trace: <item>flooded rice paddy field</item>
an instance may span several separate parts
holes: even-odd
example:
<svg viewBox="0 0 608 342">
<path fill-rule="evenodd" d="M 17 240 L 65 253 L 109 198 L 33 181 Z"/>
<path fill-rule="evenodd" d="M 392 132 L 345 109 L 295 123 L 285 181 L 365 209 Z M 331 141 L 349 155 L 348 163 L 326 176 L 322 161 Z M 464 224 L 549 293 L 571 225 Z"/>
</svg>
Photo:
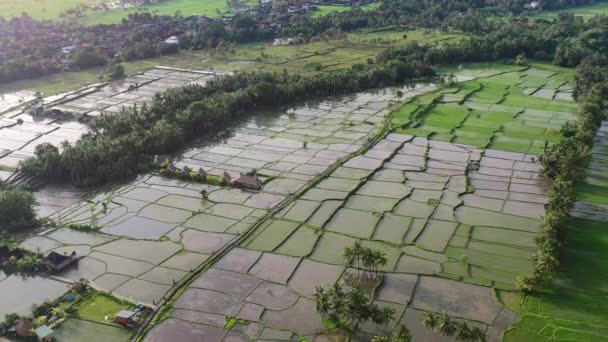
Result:
<svg viewBox="0 0 608 342">
<path fill-rule="evenodd" d="M 259 114 L 197 147 L 185 151 L 175 164 L 179 167 L 187 164 L 194 169 L 202 168 L 211 174 L 221 175 L 225 172 L 235 175 L 255 169 L 266 182 L 259 192 L 165 178 L 159 175 L 145 175 L 127 185 L 99 194 L 85 202 L 80 202 L 52 215 L 61 228 L 51 230 L 23 241 L 21 247 L 46 253 L 51 251 L 77 253 L 83 257 L 75 268 L 65 271 L 60 277 L 75 280 L 82 278 L 89 279 L 103 289 L 150 304 L 158 303 L 172 286 L 214 254 L 228 246 L 244 232 L 311 180 L 342 158 L 356 151 L 384 126 L 396 89 L 371 93 L 363 93 L 347 98 L 322 102 L 311 106 L 300 106 L 283 112 Z M 403 90 L 411 97 L 434 89 L 433 86 L 420 84 Z M 98 232 L 81 232 L 64 227 L 70 224 L 88 225 L 98 228 Z M 202 199 L 201 190 L 206 190 L 207 199 Z"/>
<path fill-rule="evenodd" d="M 196 71 L 157 67 L 118 81 L 86 87 L 77 91 L 45 98 L 46 110 L 56 109 L 79 116 L 85 114 L 92 117 L 105 113 L 110 115 L 135 105 L 139 106 L 151 100 L 155 93 L 188 84 L 197 84 L 204 85 L 216 73 L 205 71 Z M 9 179 L 22 160 L 34 155 L 36 146 L 43 143 L 49 143 L 58 147 L 64 141 L 74 143 L 88 131 L 88 126 L 74 119 L 63 120 L 59 118 L 32 116 L 27 109 L 17 108 L 34 99 L 34 93 L 28 90 L 4 95 L 0 99 L 0 180 Z M 85 190 L 62 186 L 47 186 L 33 194 L 38 202 L 37 210 L 39 215 L 44 217 L 79 201 L 89 193 Z"/>
<path fill-rule="evenodd" d="M 356 272 L 343 262 L 342 249 L 359 240 L 365 246 L 384 249 L 389 256 L 383 281 L 373 298 L 378 304 L 396 309 L 396 320 L 385 327 L 364 325 L 362 341 L 375 333 L 388 333 L 400 321 L 409 327 L 415 340 L 446 340 L 419 326 L 425 311 L 447 312 L 451 316 L 487 328 L 488 340 L 500 340 L 503 331 L 518 319 L 518 315 L 502 306 L 495 298 L 494 289 L 513 290 L 516 275 L 531 272 L 534 237 L 544 211 L 549 182 L 542 177 L 536 146 L 559 139 L 553 131 L 559 124 L 574 118 L 575 103 L 556 99 L 558 92 L 568 92 L 568 79 L 554 70 L 541 81 L 530 85 L 522 68 L 460 70 L 458 78 L 477 78 L 450 92 L 423 85 L 403 90 L 405 97 L 397 97 L 395 90 L 356 94 L 350 97 L 301 106 L 277 113 L 262 113 L 183 152 L 175 164 L 220 175 L 225 172 L 235 175 L 255 169 L 266 183 L 259 192 L 166 178 L 155 174 L 142 176 L 129 184 L 100 194 L 86 202 L 79 202 L 51 215 L 61 225 L 82 224 L 97 227 L 98 232 L 82 232 L 60 227 L 26 239 L 21 245 L 32 250 L 77 252 L 85 256 L 76 267 L 59 275 L 68 279 L 88 278 L 101 288 L 151 304 L 159 303 L 176 283 L 210 259 L 209 268 L 197 276 L 176 299 L 170 317 L 157 325 L 146 335 L 146 341 L 185 340 L 224 341 L 297 340 L 305 336 L 312 341 L 329 341 L 312 301 L 315 286 L 331 284 Z M 383 127 L 395 105 L 417 95 L 415 106 L 425 105 L 426 99 L 440 97 L 424 115 L 416 118 L 416 111 L 398 111 L 392 119 L 394 131 L 369 148 L 363 146 Z M 499 80 L 517 80 L 520 88 L 537 88 L 525 92 L 508 85 L 509 93 L 489 98 L 482 93 Z M 485 144 L 463 140 L 461 131 L 484 135 Z M 515 125 L 545 128 L 524 134 L 507 128 Z M 225 330 L 227 315 L 247 322 Z M 518 90 L 517 106 L 501 104 Z M 548 91 L 559 77 L 559 91 L 547 100 Z M 506 134 L 513 134 L 511 144 L 496 144 Z M 464 111 L 465 115 L 451 121 L 450 114 Z M 535 125 L 529 116 L 545 117 Z M 472 82 L 483 83 L 486 87 L 470 86 Z M 525 100 L 533 104 L 528 111 Z M 485 102 L 484 110 L 475 107 Z"/>
<path fill-rule="evenodd" d="M 365 153 L 349 160 L 287 207 L 266 220 L 256 231 L 193 282 L 176 302 L 173 317 L 159 324 L 148 335 L 149 341 L 162 341 L 173 334 L 187 332 L 202 336 L 224 336 L 223 321 L 219 326 L 213 322 L 222 316 L 233 316 L 252 322 L 228 333 L 224 338 L 244 341 L 255 338 L 306 336 L 318 334 L 325 329 L 316 312 L 312 297 L 316 286 L 329 285 L 356 272 L 344 265 L 342 250 L 360 240 L 364 246 L 383 249 L 388 255 L 388 264 L 381 270 L 387 273 L 375 297 L 378 304 L 396 309 L 398 321 L 405 311 L 405 319 L 416 337 L 424 339 L 426 332 L 411 322 L 421 320 L 421 310 L 446 311 L 454 317 L 470 320 L 489 327 L 489 337 L 498 337 L 518 316 L 497 304 L 489 287 L 513 289 L 516 274 L 531 272 L 534 237 L 544 210 L 547 182 L 540 179 L 539 168 L 530 155 L 489 150 L 482 156 L 478 148 L 398 134 L 392 134 Z M 362 329 L 370 334 L 391 332 L 397 320 L 385 327 L 366 326 Z M 479 161 L 479 170 L 467 170 L 467 166 Z"/>
<path fill-rule="evenodd" d="M 471 97 L 470 92 L 457 100 L 448 98 L 443 93 L 437 105 L 453 102 L 454 107 L 465 107 L 470 118 L 462 118 L 446 131 L 451 137 L 436 133 L 427 139 L 427 134 L 391 134 L 363 154 L 349 158 L 330 174 L 280 211 L 264 220 L 251 234 L 195 280 L 175 302 L 172 317 L 155 326 L 145 338 L 149 341 L 162 341 L 174 336 L 222 341 L 275 340 L 298 340 L 304 337 L 316 341 L 329 341 L 312 299 L 316 287 L 347 279 L 356 271 L 344 264 L 342 250 L 357 241 L 368 247 L 381 248 L 388 254 L 384 280 L 374 297 L 376 303 L 396 309 L 396 320 L 385 327 L 366 325 L 361 340 L 368 340 L 372 334 L 387 334 L 400 322 L 408 326 L 415 340 L 447 340 L 420 326 L 424 311 L 446 312 L 456 319 L 465 319 L 486 329 L 490 341 L 500 340 L 505 329 L 518 320 L 518 315 L 497 302 L 492 289 L 513 290 L 517 274 L 531 272 L 535 236 L 543 214 L 549 182 L 543 178 L 534 147 L 558 139 L 553 130 L 574 117 L 576 106 L 573 102 L 542 98 L 544 92 L 522 91 L 518 109 L 499 105 L 509 94 L 485 101 L 487 119 L 499 110 L 506 113 L 485 144 L 460 144 L 457 132 L 468 120 L 482 122 L 486 119 L 473 108 L 484 96 Z M 500 149 L 483 148 L 505 132 L 512 133 L 508 125 L 530 126 L 537 130 L 514 137 L 510 144 L 492 144 Z M 517 82 L 531 82 L 521 70 L 501 70 L 481 76 L 478 81 L 487 85 L 516 74 Z M 569 92 L 568 79 L 553 71 L 543 76 L 546 83 L 536 83 L 537 90 L 553 87 L 558 78 L 560 91 Z M 445 122 L 452 112 L 431 110 L 425 113 L 422 125 L 433 122 Z M 234 316 L 248 322 L 226 331 L 224 316 Z M 523 99 L 532 98 L 530 111 Z M 437 95 L 433 93 L 419 97 L 415 101 Z M 485 130 L 468 129 L 474 134 Z M 518 88 L 509 89 L 514 95 Z M 533 68 L 532 74 L 542 72 Z"/>
<path fill-rule="evenodd" d="M 585 177 L 577 186 L 577 199 L 580 199 L 574 205 L 571 215 L 578 218 L 608 222 L 608 199 L 606 196 L 608 185 L 608 177 L 606 177 L 608 170 L 608 122 L 604 121 L 596 134 L 593 147 L 591 153 L 591 159 L 584 172 Z"/>
<path fill-rule="evenodd" d="M 188 84 L 199 84 L 203 85 L 214 76 L 213 72 L 176 69 L 157 67 L 129 77 L 123 80 L 87 87 L 78 91 L 45 98 L 46 110 L 58 109 L 66 113 L 72 113 L 78 116 L 85 114 L 91 117 L 97 116 L 103 113 L 111 114 L 120 112 L 124 108 L 129 108 L 135 105 L 139 106 L 151 100 L 155 93 Z M 36 146 L 42 143 L 50 143 L 57 146 L 64 141 L 72 143 L 78 140 L 88 129 L 86 125 L 74 120 L 64 120 L 48 117 L 32 116 L 27 109 L 14 109 L 26 102 L 33 100 L 35 95 L 31 92 L 25 91 L 16 93 L 6 94 L 0 99 L 0 170 L 10 171 L 16 169 L 19 162 L 33 155 Z M 0 174 L 0 178 L 7 178 L 8 174 Z"/>
</svg>

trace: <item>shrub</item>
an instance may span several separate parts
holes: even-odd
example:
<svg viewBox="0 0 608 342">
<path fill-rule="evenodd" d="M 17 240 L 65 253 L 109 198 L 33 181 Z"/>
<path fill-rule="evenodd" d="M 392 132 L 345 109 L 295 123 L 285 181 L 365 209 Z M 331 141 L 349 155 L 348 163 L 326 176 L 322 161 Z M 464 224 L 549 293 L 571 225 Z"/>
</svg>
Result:
<svg viewBox="0 0 608 342">
<path fill-rule="evenodd" d="M 106 73 L 108 78 L 111 80 L 115 80 L 123 78 L 126 76 L 124 67 L 122 64 L 118 63 L 119 64 L 111 64 Z"/>
<path fill-rule="evenodd" d="M 11 231 L 15 231 L 33 227 L 38 224 L 34 207 L 36 202 L 31 192 L 17 188 L 6 188 L 4 189 L 0 189 L 0 230 Z"/>
<path fill-rule="evenodd" d="M 70 64 L 70 67 L 78 69 L 83 69 L 91 67 L 107 65 L 107 61 L 105 57 L 99 52 L 93 49 L 87 48 L 78 52 L 74 57 Z"/>
<path fill-rule="evenodd" d="M 14 260 L 14 265 L 17 271 L 27 273 L 31 272 L 38 271 L 40 267 L 40 263 L 42 260 L 39 254 L 25 254 L 22 258 Z"/>
</svg>

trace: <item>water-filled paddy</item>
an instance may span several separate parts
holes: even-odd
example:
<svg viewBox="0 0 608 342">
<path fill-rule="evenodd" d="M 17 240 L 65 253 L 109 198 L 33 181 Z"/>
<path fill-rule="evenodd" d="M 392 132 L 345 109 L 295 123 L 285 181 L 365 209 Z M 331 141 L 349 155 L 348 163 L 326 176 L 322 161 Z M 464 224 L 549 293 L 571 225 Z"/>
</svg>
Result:
<svg viewBox="0 0 608 342">
<path fill-rule="evenodd" d="M 62 223 L 97 224 L 105 240 L 81 236 L 55 239 L 51 233 L 24 243 L 31 248 L 41 245 L 47 249 L 70 247 L 73 242 L 86 246 L 79 268 L 64 274 L 74 279 L 85 276 L 115 292 L 150 303 L 157 302 L 172 285 L 220 250 L 230 251 L 198 277 L 177 300 L 172 317 L 153 328 L 146 339 L 155 341 L 176 333 L 210 337 L 224 332 L 223 315 L 239 316 L 252 322 L 228 334 L 254 339 L 263 336 L 304 336 L 322 331 L 311 297 L 315 286 L 333 283 L 353 270 L 344 265 L 343 249 L 360 239 L 365 246 L 384 249 L 389 260 L 382 270 L 391 277 L 379 290 L 378 300 L 406 315 L 395 319 L 414 323 L 420 310 L 447 311 L 453 316 L 488 328 L 488 335 L 497 336 L 517 317 L 492 300 L 491 288 L 514 289 L 516 275 L 532 270 L 533 234 L 538 229 L 549 183 L 541 176 L 535 146 L 557 140 L 552 128 L 570 118 L 576 104 L 518 92 L 510 85 L 516 79 L 521 89 L 560 89 L 567 93 L 567 79 L 554 81 L 560 73 L 508 68 L 483 71 L 478 74 L 487 77 L 465 83 L 461 89 L 445 90 L 438 105 L 417 118 L 415 111 L 437 95 L 432 93 L 417 98 L 418 104 L 399 121 L 399 134 L 390 134 L 359 156 L 355 153 L 380 129 L 396 97 L 390 92 L 361 94 L 338 101 L 328 101 L 259 116 L 231 127 L 221 139 L 210 138 L 181 154 L 176 164 L 220 175 L 226 172 L 235 176 L 255 168 L 265 184 L 260 191 L 245 191 L 148 175 L 92 199 L 99 206 L 91 211 L 90 204 L 75 204 L 54 216 Z M 425 290 L 395 294 L 389 289 L 415 287 Z M 417 127 L 402 127 L 413 112 Z M 499 144 L 526 145 L 527 149 L 499 148 Z M 530 109 L 520 101 L 532 97 Z M 238 237 L 259 223 L 243 240 Z M 479 137 L 487 140 L 486 144 L 473 143 Z M 364 331 L 372 333 L 376 327 L 365 326 Z M 107 209 L 98 204 L 109 198 Z M 428 92 L 432 87 L 405 94 Z"/>
</svg>

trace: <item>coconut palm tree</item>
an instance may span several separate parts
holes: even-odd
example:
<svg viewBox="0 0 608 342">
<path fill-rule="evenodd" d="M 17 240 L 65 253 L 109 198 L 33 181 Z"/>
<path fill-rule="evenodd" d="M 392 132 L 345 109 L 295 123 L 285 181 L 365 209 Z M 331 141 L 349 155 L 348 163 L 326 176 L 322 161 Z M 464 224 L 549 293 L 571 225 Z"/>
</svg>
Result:
<svg viewBox="0 0 608 342">
<path fill-rule="evenodd" d="M 317 286 L 316 288 L 316 292 L 313 296 L 315 301 L 316 309 L 322 317 L 328 316 L 331 311 L 332 307 L 329 296 L 328 292 L 323 287 Z"/>
<path fill-rule="evenodd" d="M 479 342 L 486 342 L 486 332 L 482 329 L 478 327 L 475 327 L 471 329 L 471 333 L 472 341 Z"/>
<path fill-rule="evenodd" d="M 357 281 L 359 280 L 360 272 L 360 267 L 363 260 L 363 255 L 365 248 L 361 245 L 360 241 L 356 241 L 352 246 L 348 246 L 344 248 L 343 252 L 343 256 L 347 265 L 354 264 L 357 271 Z"/>
<path fill-rule="evenodd" d="M 405 325 L 401 324 L 399 324 L 392 334 L 392 341 L 395 342 L 411 342 L 412 338 L 409 330 Z"/>
<path fill-rule="evenodd" d="M 424 312 L 424 317 L 421 323 L 422 326 L 429 329 L 435 329 L 438 323 L 439 319 L 438 314 L 434 312 L 428 311 Z"/>
<path fill-rule="evenodd" d="M 466 342 L 473 341 L 473 338 L 472 331 L 468 324 L 468 321 L 464 320 L 466 321 L 462 321 L 455 323 L 456 329 L 456 340 Z"/>
<path fill-rule="evenodd" d="M 373 261 L 373 266 L 376 276 L 379 274 L 379 269 L 383 267 L 388 263 L 388 259 L 387 254 L 384 250 L 378 249 L 372 251 L 373 258 L 374 262 Z"/>
<path fill-rule="evenodd" d="M 435 331 L 445 336 L 452 336 L 456 331 L 456 326 L 447 313 L 448 312 L 444 312 L 439 318 Z"/>
</svg>

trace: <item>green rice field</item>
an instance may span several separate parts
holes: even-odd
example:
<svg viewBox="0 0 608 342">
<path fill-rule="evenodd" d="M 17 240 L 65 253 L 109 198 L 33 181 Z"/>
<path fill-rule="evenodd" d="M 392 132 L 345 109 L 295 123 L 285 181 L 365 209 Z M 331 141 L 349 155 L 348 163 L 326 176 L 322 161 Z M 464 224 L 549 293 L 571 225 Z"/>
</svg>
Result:
<svg viewBox="0 0 608 342">
<path fill-rule="evenodd" d="M 55 0 L 2 0 L 0 3 L 0 16 L 1 16 L 8 20 L 9 19 L 20 15 L 25 12 L 32 17 L 38 19 L 54 19 L 58 17 L 60 13 L 68 9 L 75 8 L 78 4 L 90 5 L 94 5 L 106 2 L 102 0 L 63 0 L 59 1 Z"/>
<path fill-rule="evenodd" d="M 608 299 L 606 292 L 605 285 L 608 281 L 608 231 L 606 231 L 606 223 L 588 220 L 576 219 L 567 227 L 568 237 L 568 243 L 562 253 L 560 271 L 554 284 L 534 297 L 529 295 L 518 309 L 523 315 L 522 320 L 510 328 L 505 334 L 504 341 L 605 341 L 608 334 Z M 608 198 L 608 192 L 603 195 Z"/>
<path fill-rule="evenodd" d="M 325 5 L 316 6 L 319 8 L 319 11 L 315 11 L 312 16 L 320 16 L 328 14 L 334 12 L 340 12 L 347 11 L 352 9 L 352 7 L 345 6 Z M 378 8 L 379 7 L 381 3 L 379 2 L 374 2 L 358 7 L 359 8 L 365 10 L 369 10 Z"/>
<path fill-rule="evenodd" d="M 147 12 L 160 15 L 173 15 L 178 12 L 182 15 L 186 16 L 195 15 L 202 15 L 212 17 L 229 14 L 229 9 L 225 0 L 172 0 L 157 4 L 133 9 L 124 10 L 120 9 L 103 11 L 88 12 L 80 21 L 84 25 L 105 24 L 111 24 L 118 23 L 130 13 L 141 12 Z"/>
<path fill-rule="evenodd" d="M 550 20 L 554 19 L 562 12 L 572 13 L 577 16 L 581 16 L 586 19 L 588 19 L 596 15 L 604 15 L 608 14 L 608 2 L 598 2 L 592 5 L 580 6 L 574 7 L 562 10 L 548 11 L 542 11 L 528 16 L 529 18 Z"/>
<path fill-rule="evenodd" d="M 90 10 L 86 10 L 84 16 L 80 18 L 80 22 L 85 25 L 104 24 L 111 24 L 118 23 L 130 13 L 139 12 L 149 12 L 153 14 L 166 15 L 173 15 L 178 12 L 185 16 L 193 15 L 197 14 L 212 17 L 229 14 L 229 8 L 225 0 L 170 0 L 158 4 L 130 9 Z M 9 19 L 20 15 L 24 12 L 36 19 L 57 19 L 61 12 L 77 7 L 79 5 L 99 5 L 109 1 L 105 0 L 64 0 L 60 1 L 50 0 L 4 0 L 0 2 L 0 16 Z"/>
<path fill-rule="evenodd" d="M 460 72 L 478 76 L 475 79 L 422 96 L 406 104 L 395 116 L 391 124 L 401 133 L 425 136 L 437 140 L 507 151 L 537 154 L 542 154 L 545 146 L 560 140 L 560 129 L 566 122 L 575 120 L 576 105 L 571 98 L 572 85 L 570 82 L 573 71 L 544 64 L 534 64 L 530 67 L 520 67 L 504 64 L 486 64 L 484 68 L 479 65 L 466 66 L 454 74 L 457 78 Z M 471 74 L 469 68 L 474 68 L 475 72 Z"/>
</svg>

